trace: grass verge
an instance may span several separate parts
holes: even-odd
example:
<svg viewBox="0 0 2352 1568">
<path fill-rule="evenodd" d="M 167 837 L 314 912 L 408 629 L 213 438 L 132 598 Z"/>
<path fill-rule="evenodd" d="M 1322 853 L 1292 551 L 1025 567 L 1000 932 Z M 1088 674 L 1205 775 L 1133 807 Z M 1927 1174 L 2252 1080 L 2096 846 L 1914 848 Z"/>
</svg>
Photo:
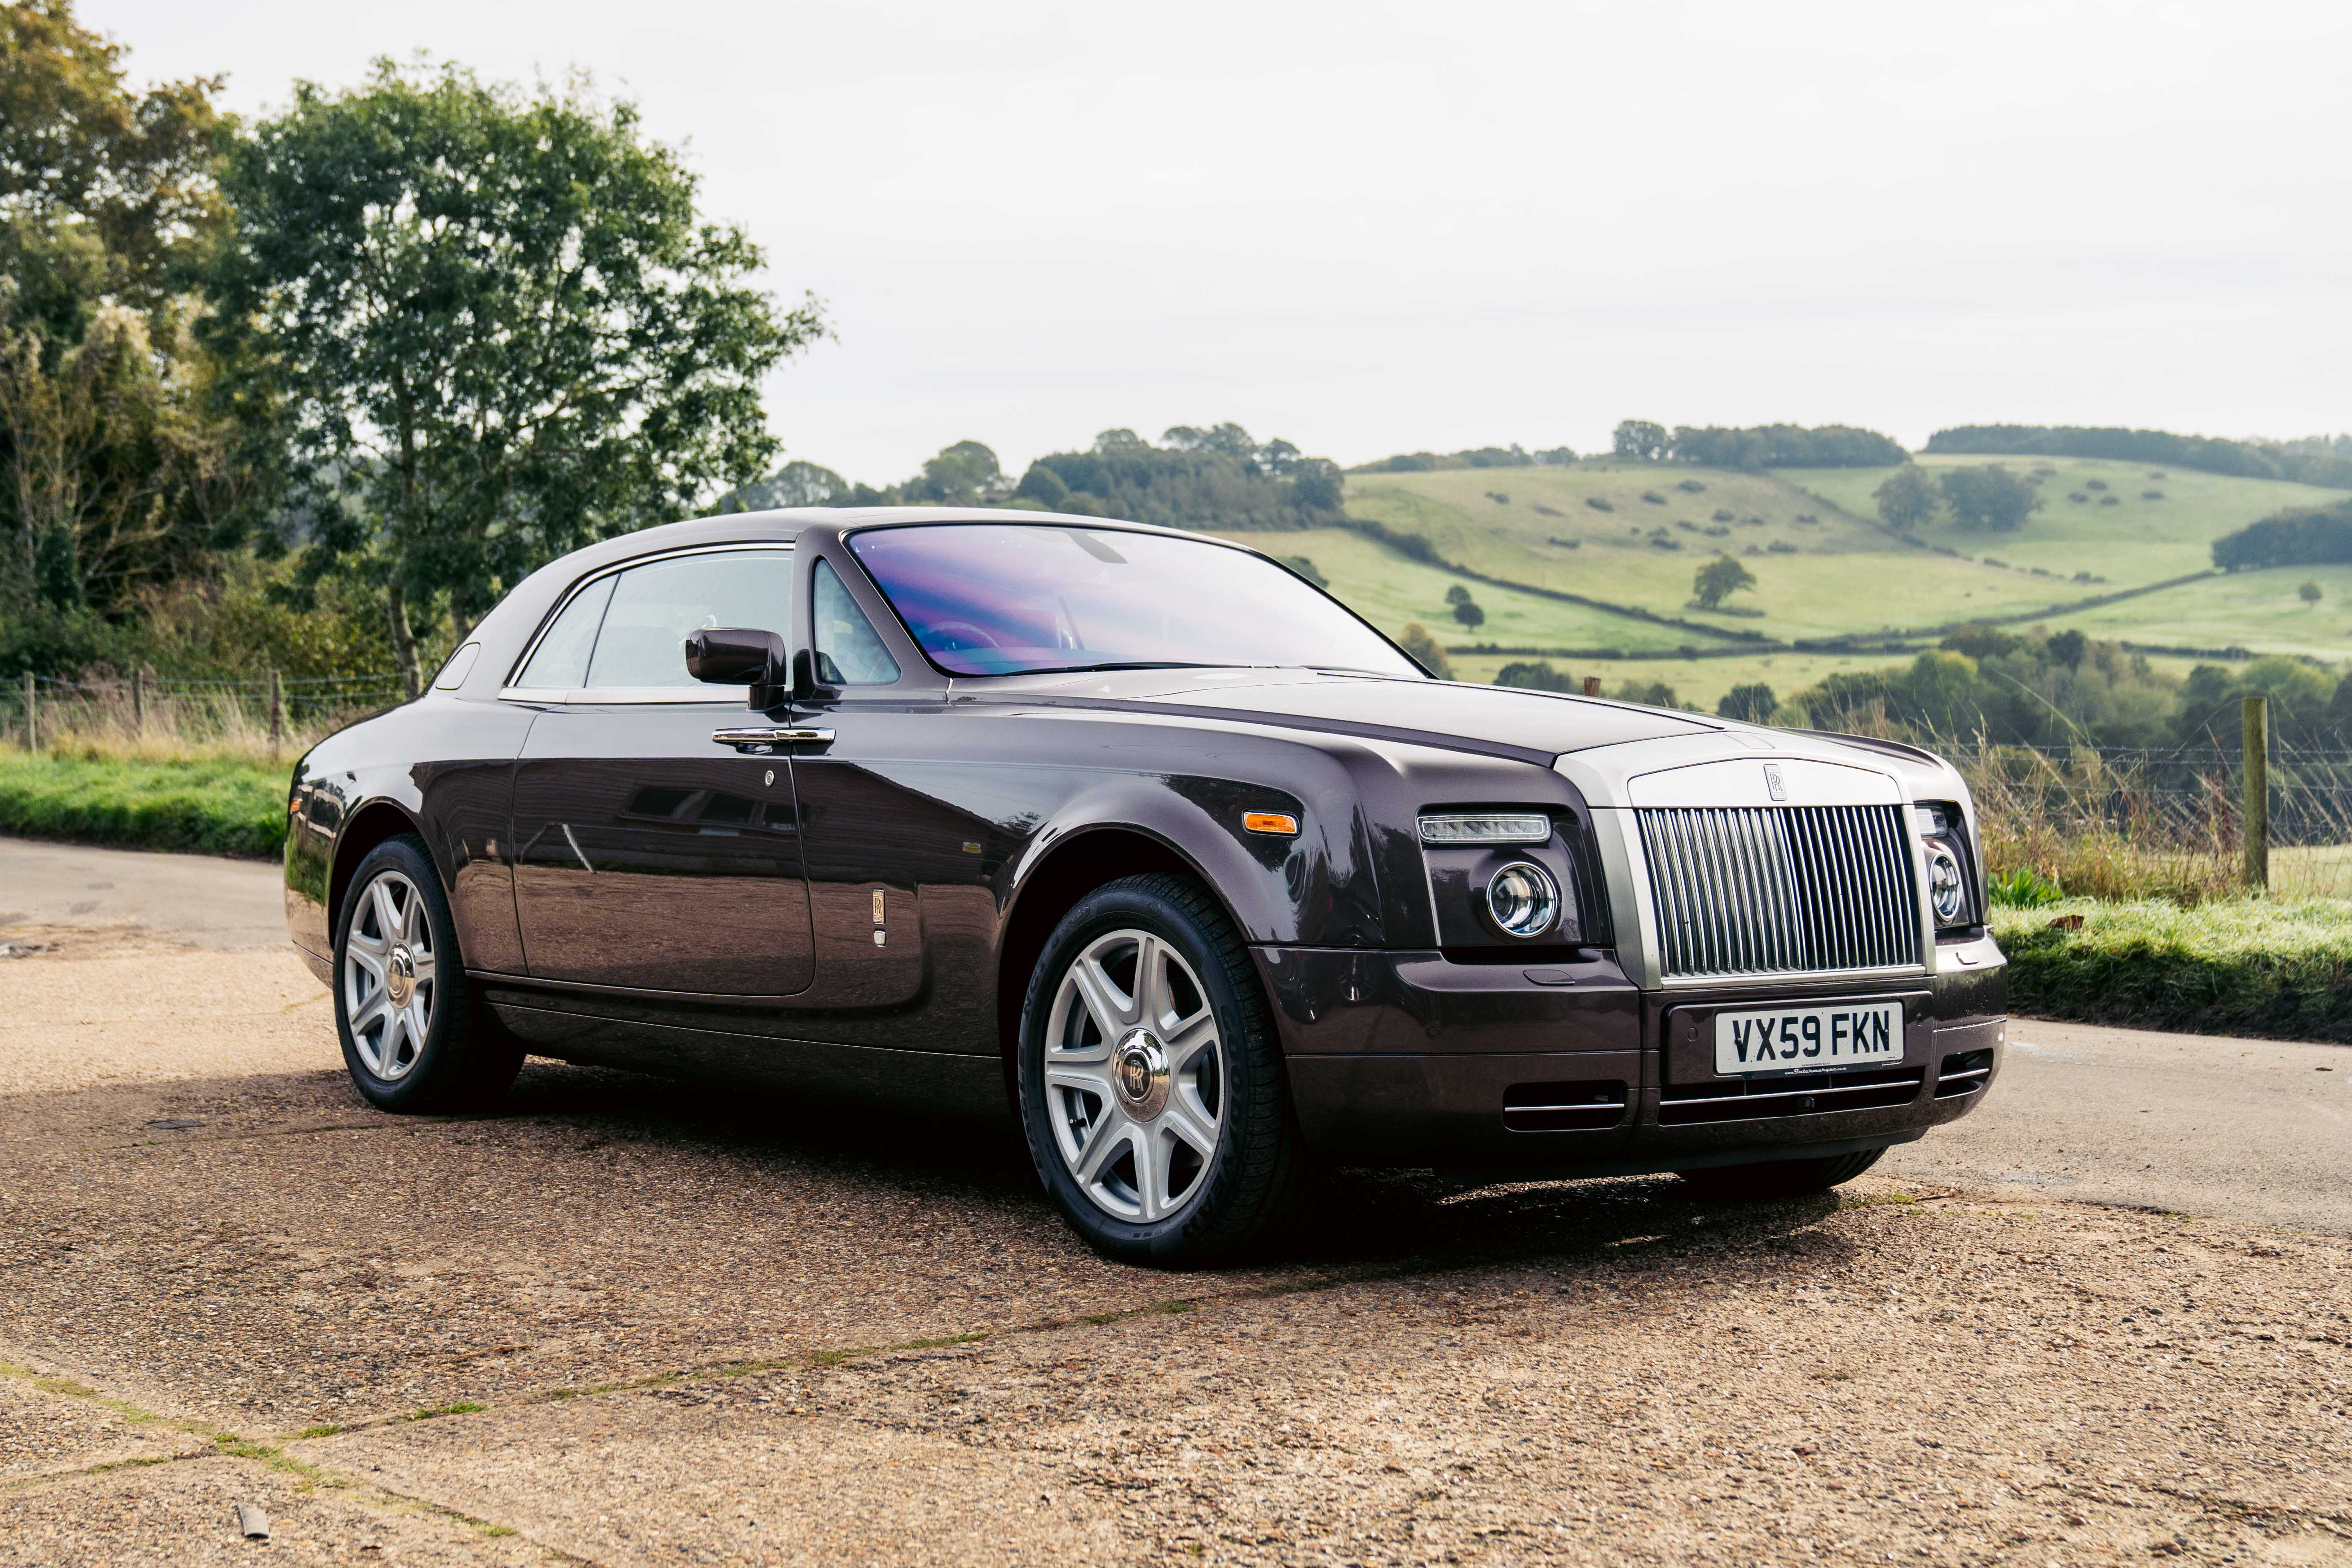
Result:
<svg viewBox="0 0 2352 1568">
<path fill-rule="evenodd" d="M 2078 899 L 2032 908 L 1996 907 L 1991 930 L 2009 958 L 2009 999 L 2013 1013 L 2142 1027 L 2352 1043 L 2352 900 L 2215 900 L 2187 908 L 2158 900 L 2121 903 Z"/>
<path fill-rule="evenodd" d="M 142 848 L 261 858 L 277 857 L 284 840 L 289 766 L 237 759 L 158 761 L 0 752 L 0 833 Z"/>
</svg>

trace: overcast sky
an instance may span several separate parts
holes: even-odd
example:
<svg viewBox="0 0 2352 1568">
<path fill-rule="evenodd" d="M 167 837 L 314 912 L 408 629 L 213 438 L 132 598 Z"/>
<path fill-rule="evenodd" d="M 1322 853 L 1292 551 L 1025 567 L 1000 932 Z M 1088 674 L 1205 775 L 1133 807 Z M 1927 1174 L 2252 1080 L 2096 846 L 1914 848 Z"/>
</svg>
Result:
<svg viewBox="0 0 2352 1568">
<path fill-rule="evenodd" d="M 710 215 L 742 223 L 767 251 L 778 296 L 819 295 L 837 334 L 776 375 L 769 407 L 788 452 L 881 484 L 959 437 L 990 442 L 1011 467 L 1122 425 L 1156 438 L 1168 425 L 1229 419 L 1350 464 L 1399 450 L 1503 442 L 1598 447 L 1615 421 L 1861 423 L 1915 445 L 1942 424 L 1994 421 L 2135 425 L 2231 436 L 2352 428 L 2352 5 L 2324 4 L 903 4 L 437 0 L 332 7 L 304 0 L 82 0 L 82 16 L 129 46 L 134 79 L 226 72 L 230 106 L 250 114 L 282 105 L 295 79 L 351 85 L 373 56 L 426 50 L 509 79 L 586 68 L 604 90 L 637 100 L 653 136 L 687 146 Z"/>
</svg>

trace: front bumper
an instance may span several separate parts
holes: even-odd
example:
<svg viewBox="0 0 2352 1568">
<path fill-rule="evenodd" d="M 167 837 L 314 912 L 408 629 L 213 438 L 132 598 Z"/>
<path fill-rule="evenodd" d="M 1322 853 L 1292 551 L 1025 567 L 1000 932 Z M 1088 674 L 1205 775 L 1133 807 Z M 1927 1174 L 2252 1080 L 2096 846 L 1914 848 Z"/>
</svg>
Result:
<svg viewBox="0 0 2352 1568">
<path fill-rule="evenodd" d="M 1998 1074 L 2005 1039 L 2005 969 L 1996 946 L 1984 939 L 1944 947 L 1937 973 L 1885 979 L 1778 981 L 1640 991 L 1605 954 L 1565 963 L 1458 963 L 1436 952 L 1263 947 L 1255 951 L 1285 1046 L 1293 1098 L 1306 1139 L 1321 1155 L 1341 1163 L 1517 1169 L 1559 1174 L 1623 1174 L 1835 1153 L 1907 1141 L 1975 1109 Z M 1767 1084 L 1717 1077 L 1702 1039 L 1706 1014 L 1725 1005 L 1790 1005 L 1868 996 L 1905 1000 L 1906 1045 L 1902 1063 L 1854 1073 Z"/>
</svg>

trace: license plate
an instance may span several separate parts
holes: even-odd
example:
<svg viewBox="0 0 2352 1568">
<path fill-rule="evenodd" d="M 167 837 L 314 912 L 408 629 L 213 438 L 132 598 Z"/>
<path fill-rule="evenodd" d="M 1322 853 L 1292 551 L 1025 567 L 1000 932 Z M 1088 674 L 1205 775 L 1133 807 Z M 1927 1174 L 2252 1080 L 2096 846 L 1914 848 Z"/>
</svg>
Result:
<svg viewBox="0 0 2352 1568">
<path fill-rule="evenodd" d="M 1718 1013 L 1715 1018 L 1715 1064 L 1718 1076 L 1812 1072 L 1900 1061 L 1905 1055 L 1904 1006 L 1899 1001 L 1820 1005 L 1765 1011 Z"/>
</svg>

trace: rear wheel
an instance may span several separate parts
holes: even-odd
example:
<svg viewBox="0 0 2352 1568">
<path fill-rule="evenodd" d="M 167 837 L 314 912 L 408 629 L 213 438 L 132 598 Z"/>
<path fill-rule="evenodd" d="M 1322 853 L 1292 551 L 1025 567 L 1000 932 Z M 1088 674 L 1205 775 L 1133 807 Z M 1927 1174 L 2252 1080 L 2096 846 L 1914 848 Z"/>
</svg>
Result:
<svg viewBox="0 0 2352 1568">
<path fill-rule="evenodd" d="M 1084 898 L 1057 925 L 1034 973 L 1024 1001 L 1017 1065 L 1019 1100 L 1031 1152 L 1043 1183 L 1068 1222 L 1099 1251 L 1129 1261 L 1190 1267 L 1230 1257 L 1282 1235 L 1303 1201 L 1307 1160 L 1291 1111 L 1275 1025 L 1239 935 L 1207 890 L 1191 878 L 1158 873 L 1115 881 Z"/>
<path fill-rule="evenodd" d="M 524 1058 L 523 1048 L 480 1007 L 467 978 L 449 907 L 423 841 L 412 834 L 389 838 L 369 852 L 352 875 L 339 922 L 335 951 L 335 1014 L 347 1070 L 362 1095 L 381 1109 L 402 1112 L 428 1112 L 477 1108 L 497 1100 L 512 1082 Z"/>
<path fill-rule="evenodd" d="M 1683 1173 L 1681 1179 L 1696 1196 L 1709 1201 L 1741 1201 L 1785 1198 L 1821 1193 L 1859 1176 L 1876 1163 L 1885 1152 L 1881 1147 L 1841 1155 L 1717 1167 Z"/>
</svg>

